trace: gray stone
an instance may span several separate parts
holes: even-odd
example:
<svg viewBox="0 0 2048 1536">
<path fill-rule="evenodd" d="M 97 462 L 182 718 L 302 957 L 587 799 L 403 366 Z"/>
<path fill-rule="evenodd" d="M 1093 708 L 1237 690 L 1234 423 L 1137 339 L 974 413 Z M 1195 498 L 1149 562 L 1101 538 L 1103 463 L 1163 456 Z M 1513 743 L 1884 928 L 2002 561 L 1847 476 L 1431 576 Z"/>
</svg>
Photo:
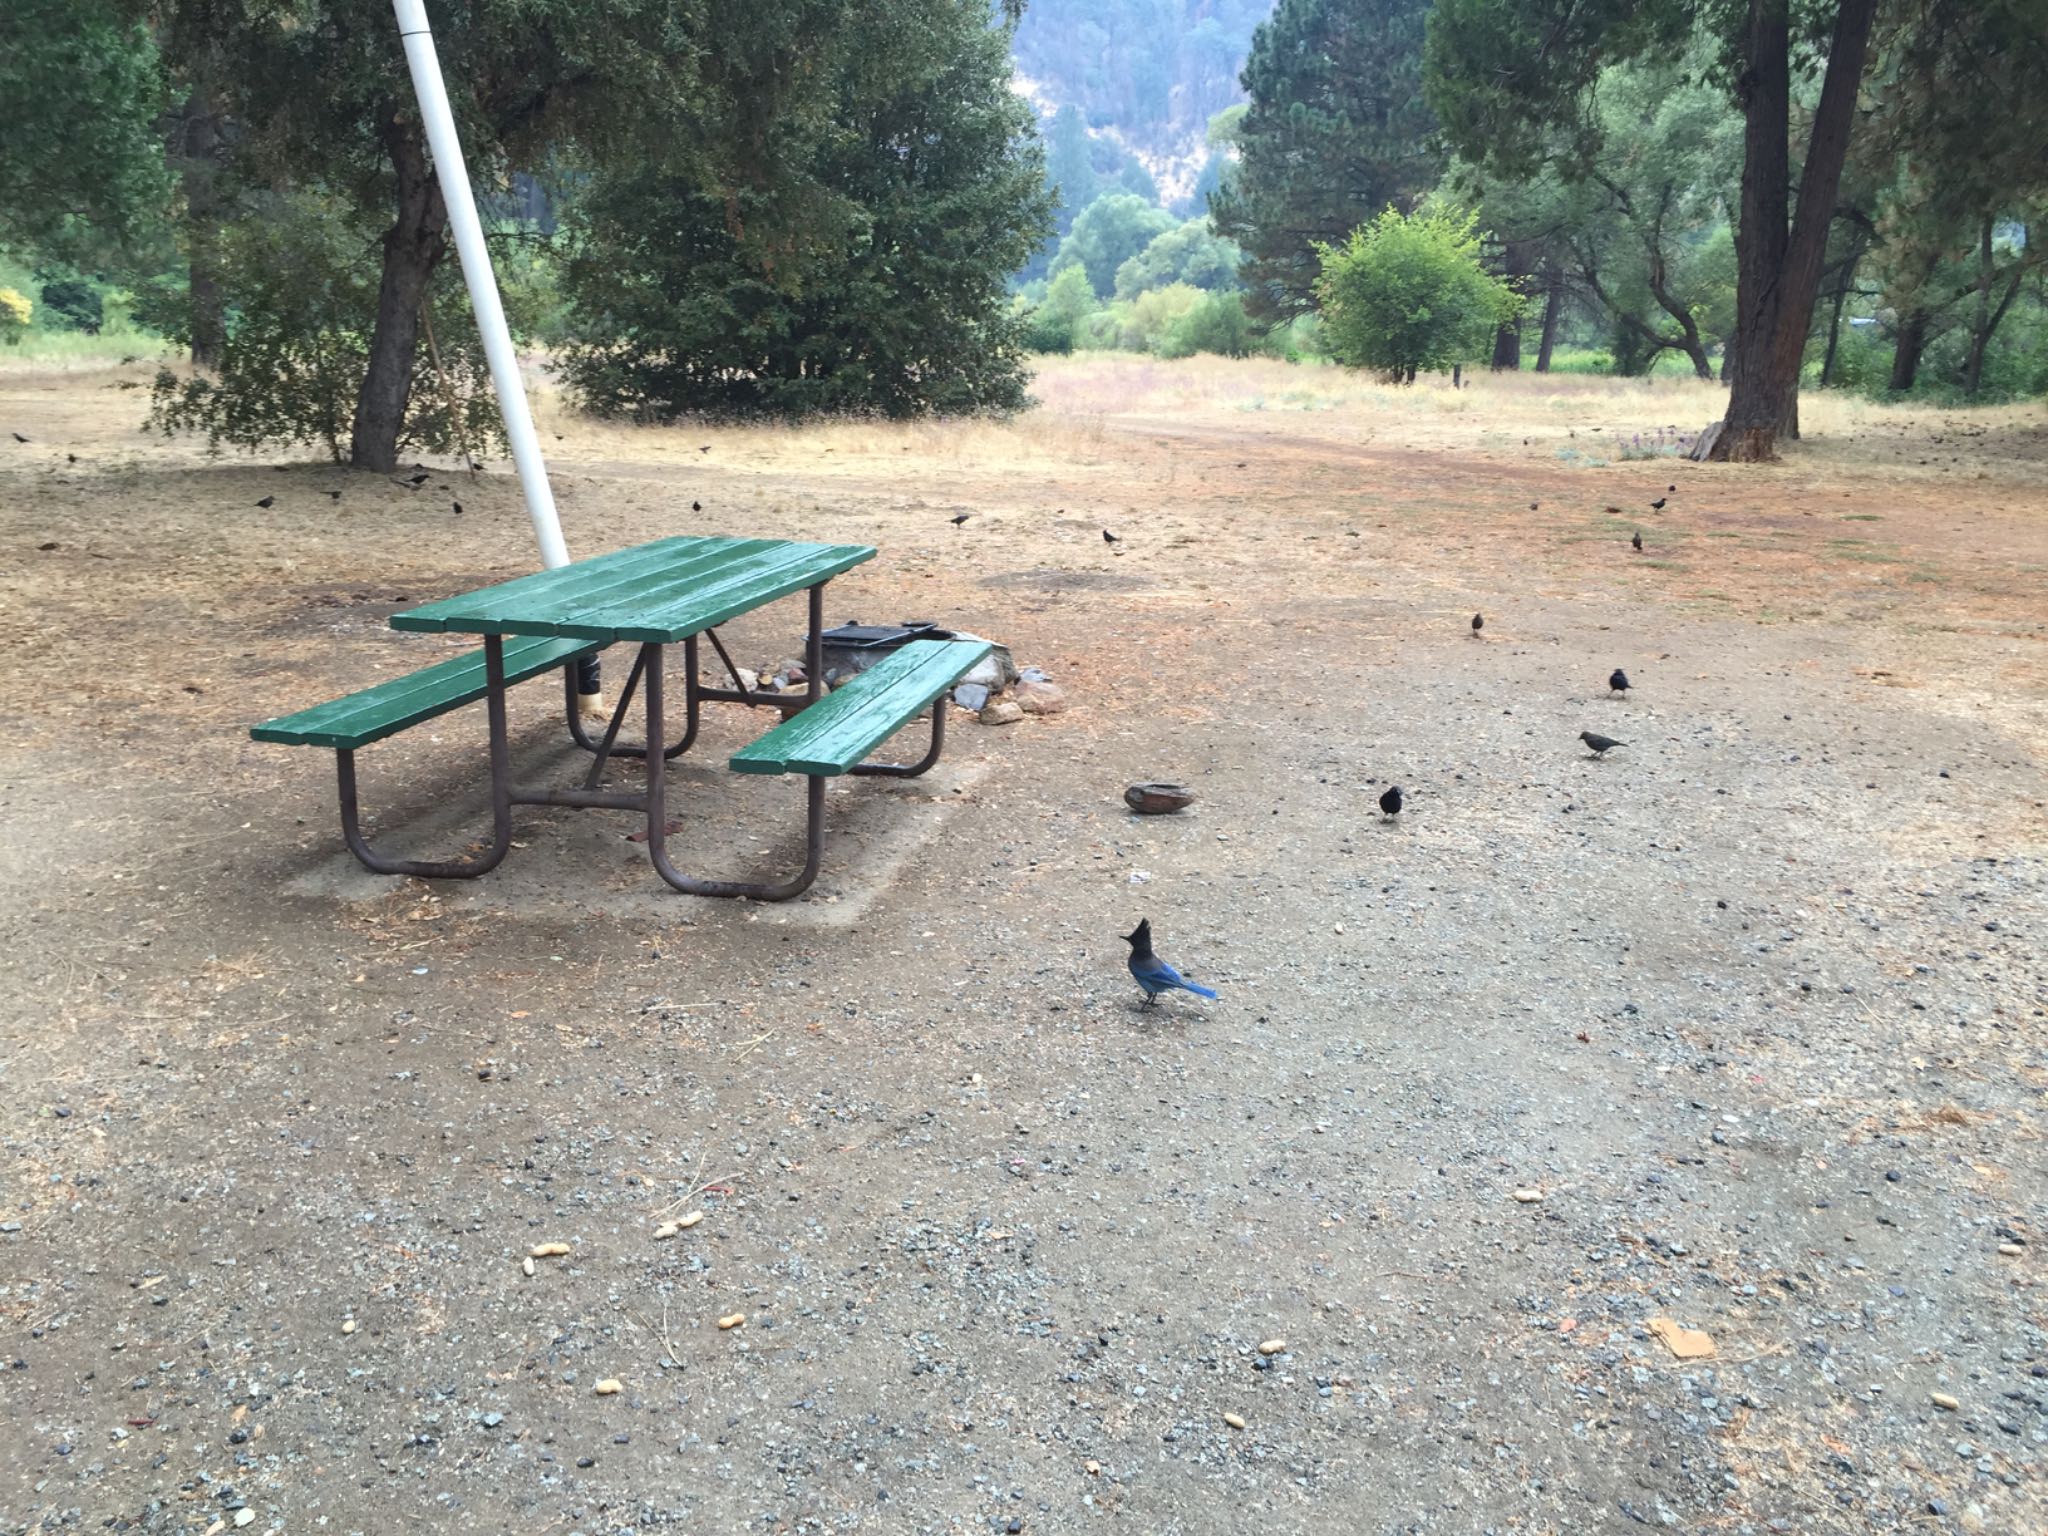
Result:
<svg viewBox="0 0 2048 1536">
<path fill-rule="evenodd" d="M 990 696 L 989 689 L 983 684 L 962 682 L 955 687 L 952 697 L 957 706 L 970 711 L 980 711 L 987 703 Z"/>
</svg>

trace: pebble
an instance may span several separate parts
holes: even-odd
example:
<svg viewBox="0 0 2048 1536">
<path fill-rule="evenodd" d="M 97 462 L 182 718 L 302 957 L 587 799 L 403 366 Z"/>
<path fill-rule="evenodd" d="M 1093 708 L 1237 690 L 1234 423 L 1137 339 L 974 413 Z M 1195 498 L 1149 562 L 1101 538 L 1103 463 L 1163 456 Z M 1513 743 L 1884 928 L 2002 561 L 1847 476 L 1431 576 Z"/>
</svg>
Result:
<svg viewBox="0 0 2048 1536">
<path fill-rule="evenodd" d="M 355 1319 L 346 1319 L 341 1326 L 341 1332 L 345 1335 L 353 1334 L 357 1329 L 358 1325 Z"/>
<path fill-rule="evenodd" d="M 594 1388 L 595 1395 L 602 1396 L 618 1395 L 623 1389 L 622 1383 L 614 1378 L 606 1378 L 598 1382 Z"/>
<path fill-rule="evenodd" d="M 1285 1352 L 1287 1347 L 1286 1342 L 1283 1338 L 1273 1338 L 1262 1342 L 1257 1346 L 1260 1355 L 1271 1356 Z"/>
<path fill-rule="evenodd" d="M 663 1222 L 656 1227 L 652 1235 L 653 1241 L 664 1241 L 675 1237 L 682 1229 L 679 1223 L 674 1221 Z"/>
<path fill-rule="evenodd" d="M 737 1312 L 721 1317 L 717 1321 L 717 1327 L 721 1330 L 730 1330 L 742 1326 L 746 1320 L 746 1315 L 741 1312 Z"/>
<path fill-rule="evenodd" d="M 677 1228 L 686 1230 L 699 1224 L 704 1218 L 704 1213 L 700 1210 L 693 1210 L 676 1219 L 674 1224 Z"/>
<path fill-rule="evenodd" d="M 1092 1458 L 1084 1462 L 1084 1469 L 1090 1476 L 1099 1476 L 1101 1471 L 1099 1462 Z"/>
<path fill-rule="evenodd" d="M 522 1259 L 521 1264 L 522 1273 L 531 1278 L 536 1272 L 536 1266 L 533 1257 L 529 1256 Z"/>
<path fill-rule="evenodd" d="M 1997 1252 L 2003 1256 L 2020 1256 L 2024 1254 L 2024 1248 L 2019 1244 L 2008 1242 L 2002 1242 L 1998 1245 Z"/>
<path fill-rule="evenodd" d="M 1932 1392 L 1929 1397 L 1933 1405 L 1946 1411 L 1957 1411 L 1960 1407 L 1959 1399 L 1952 1395 L 1940 1392 Z"/>
<path fill-rule="evenodd" d="M 1241 1416 L 1233 1412 L 1227 1412 L 1222 1415 L 1224 1423 L 1228 1426 L 1235 1429 L 1244 1429 L 1247 1421 Z"/>
<path fill-rule="evenodd" d="M 256 1517 L 253 1509 L 245 1507 L 235 1512 L 234 1523 L 236 1527 L 244 1527 L 253 1522 Z"/>
<path fill-rule="evenodd" d="M 1541 1190 L 1531 1189 L 1520 1189 L 1513 1191 L 1512 1197 L 1515 1202 L 1525 1204 L 1542 1202 L 1543 1196 Z"/>
<path fill-rule="evenodd" d="M 563 1242 L 547 1242 L 534 1245 L 529 1251 L 529 1258 L 540 1258 L 566 1256 L 572 1252 L 571 1246 Z"/>
<path fill-rule="evenodd" d="M 481 1421 L 485 1428 L 494 1429 L 500 1426 L 504 1420 L 504 1416 L 501 1412 L 494 1411 L 484 1414 Z"/>
</svg>

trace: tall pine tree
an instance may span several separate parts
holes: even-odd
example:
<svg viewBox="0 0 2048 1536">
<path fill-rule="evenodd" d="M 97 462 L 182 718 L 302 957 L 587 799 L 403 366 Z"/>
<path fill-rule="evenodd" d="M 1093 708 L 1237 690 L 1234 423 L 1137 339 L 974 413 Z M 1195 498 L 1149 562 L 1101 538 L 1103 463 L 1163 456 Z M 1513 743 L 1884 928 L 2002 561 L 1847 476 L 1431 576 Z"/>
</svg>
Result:
<svg viewBox="0 0 2048 1536">
<path fill-rule="evenodd" d="M 1443 165 L 1434 143 L 1436 123 L 1421 93 L 1424 23 L 1430 0 L 1281 0 L 1272 17 L 1258 28 L 1242 80 L 1251 104 L 1236 132 L 1240 161 L 1234 173 L 1209 198 L 1216 231 L 1243 246 L 1247 310 L 1259 321 L 1277 323 L 1313 308 L 1317 266 L 1314 243 L 1339 244 L 1390 205 L 1406 212 L 1434 185 Z"/>
</svg>

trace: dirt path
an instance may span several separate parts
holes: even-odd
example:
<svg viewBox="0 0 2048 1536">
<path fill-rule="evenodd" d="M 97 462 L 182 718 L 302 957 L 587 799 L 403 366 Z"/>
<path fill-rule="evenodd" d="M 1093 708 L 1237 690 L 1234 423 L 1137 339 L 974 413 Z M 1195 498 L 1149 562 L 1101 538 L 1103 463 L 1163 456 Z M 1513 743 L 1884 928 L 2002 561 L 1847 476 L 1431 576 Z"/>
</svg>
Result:
<svg viewBox="0 0 2048 1536">
<path fill-rule="evenodd" d="M 670 896 L 613 817 L 529 811 L 498 874 L 439 887 L 367 876 L 338 850 L 327 761 L 247 741 L 246 724 L 419 660 L 433 643 L 387 630 L 391 610 L 527 568 L 527 532 L 509 475 L 437 475 L 421 493 L 313 463 L 223 462 L 137 436 L 121 375 L 0 375 L 0 423 L 34 439 L 0 465 L 0 635 L 24 657 L 0 685 L 15 730 L 0 752 L 0 1135 L 9 1154 L 0 1233 L 0 1530 L 936 1531 L 1876 1531 L 2048 1529 L 2046 862 L 2048 435 L 2037 410 L 1921 420 L 1822 402 L 1800 457 L 1757 471 L 1595 458 L 1591 445 L 1704 414 L 1695 393 L 1488 380 L 1456 400 L 1269 368 L 1076 362 L 1045 376 L 1046 409 L 1011 425 L 627 432 L 547 412 L 565 527 L 581 553 L 684 530 L 869 540 L 883 556 L 833 586 L 830 618 L 936 618 L 1000 636 L 1068 690 L 1067 713 L 996 730 L 967 721 L 931 780 L 835 787 L 825 876 L 803 902 L 760 908 Z M 793 854 L 794 792 L 717 771 L 758 723 L 723 711 L 676 780 L 688 854 L 709 871 L 778 868 Z M 371 813 L 394 841 L 447 848 L 480 830 L 476 721 L 463 714 L 364 754 Z M 1147 915 L 1167 956 L 1223 994 L 1139 1012 L 1116 937 Z M 526 764 L 567 774 L 544 683 L 515 700 Z M 1165 776 L 1199 791 L 1181 818 L 1130 818 L 1122 785 Z M 742 661 L 789 650 L 796 610 L 735 627 Z M 1714 1359 L 1680 1362 L 1650 1329 L 1665 1317 L 1713 1337 Z M 1595 762 L 1574 741 L 1588 727 L 1630 743 Z M 1390 780 L 1409 796 L 1398 824 L 1373 809 Z"/>
</svg>

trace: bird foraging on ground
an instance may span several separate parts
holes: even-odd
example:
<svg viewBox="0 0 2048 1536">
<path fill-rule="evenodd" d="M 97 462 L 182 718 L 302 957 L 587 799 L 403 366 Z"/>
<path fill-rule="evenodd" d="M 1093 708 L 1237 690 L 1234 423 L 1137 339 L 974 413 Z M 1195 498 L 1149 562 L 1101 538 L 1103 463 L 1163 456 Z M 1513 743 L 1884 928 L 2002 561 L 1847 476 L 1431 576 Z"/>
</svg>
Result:
<svg viewBox="0 0 2048 1536">
<path fill-rule="evenodd" d="M 409 477 L 405 477 L 405 483 L 416 488 L 424 484 L 430 477 L 430 472 L 422 470 Z"/>
<path fill-rule="evenodd" d="M 1533 512 L 1540 510 L 1540 503 L 1532 501 L 1529 505 L 1529 510 Z"/>
<path fill-rule="evenodd" d="M 1122 936 L 1131 947 L 1127 968 L 1145 994 L 1145 1007 L 1151 1007 L 1160 993 L 1178 988 L 1208 999 L 1215 999 L 1218 994 L 1212 990 L 1187 980 L 1153 951 L 1149 919 L 1142 920 L 1132 933 Z"/>
<path fill-rule="evenodd" d="M 692 512 L 702 512 L 701 501 L 693 500 L 691 508 Z"/>
<path fill-rule="evenodd" d="M 1650 509 L 1661 511 L 1666 505 L 1667 497 L 1660 497 L 1649 503 Z"/>
<path fill-rule="evenodd" d="M 1403 807 L 1403 794 L 1400 786 L 1396 785 L 1386 790 L 1379 798 L 1378 803 L 1384 818 L 1393 819 L 1399 815 Z"/>
<path fill-rule="evenodd" d="M 1106 528 L 1102 530 L 1102 537 L 1105 543 L 1112 545 L 1121 542 L 1120 536 L 1115 535 Z"/>
<path fill-rule="evenodd" d="M 1631 686 L 1624 669 L 1618 667 L 1611 673 L 1608 684 L 1611 691 L 1625 694 Z"/>
<path fill-rule="evenodd" d="M 1588 731 L 1582 731 L 1579 738 L 1589 749 L 1594 758 L 1603 757 L 1608 750 L 1628 744 Z"/>
<path fill-rule="evenodd" d="M 267 509 L 274 505 L 276 498 L 272 495 L 266 495 L 258 500 L 254 505 L 259 508 L 263 509 Z"/>
<path fill-rule="evenodd" d="M 32 440 L 17 431 L 10 433 L 17 443 L 26 444 Z"/>
<path fill-rule="evenodd" d="M 1635 551 L 1639 553 L 1643 551 L 1643 540 L 1639 529 L 1633 533 L 1632 540 L 1632 546 Z"/>
<path fill-rule="evenodd" d="M 1667 494 L 1671 494 L 1675 493 L 1676 489 L 1675 483 L 1667 486 Z"/>
<path fill-rule="evenodd" d="M 969 520 L 971 513 L 962 512 L 949 519 L 950 523 L 957 528 Z"/>
<path fill-rule="evenodd" d="M 452 501 L 452 510 L 453 514 L 458 516 L 463 515 L 464 510 L 462 505 L 459 500 Z"/>
<path fill-rule="evenodd" d="M 329 490 L 327 493 L 332 501 L 338 502 L 342 497 L 342 492 L 339 490 Z"/>
<path fill-rule="evenodd" d="M 1484 626 L 1483 614 L 1475 613 L 1471 620 L 1471 632 L 1475 637 L 1479 636 Z"/>
</svg>

